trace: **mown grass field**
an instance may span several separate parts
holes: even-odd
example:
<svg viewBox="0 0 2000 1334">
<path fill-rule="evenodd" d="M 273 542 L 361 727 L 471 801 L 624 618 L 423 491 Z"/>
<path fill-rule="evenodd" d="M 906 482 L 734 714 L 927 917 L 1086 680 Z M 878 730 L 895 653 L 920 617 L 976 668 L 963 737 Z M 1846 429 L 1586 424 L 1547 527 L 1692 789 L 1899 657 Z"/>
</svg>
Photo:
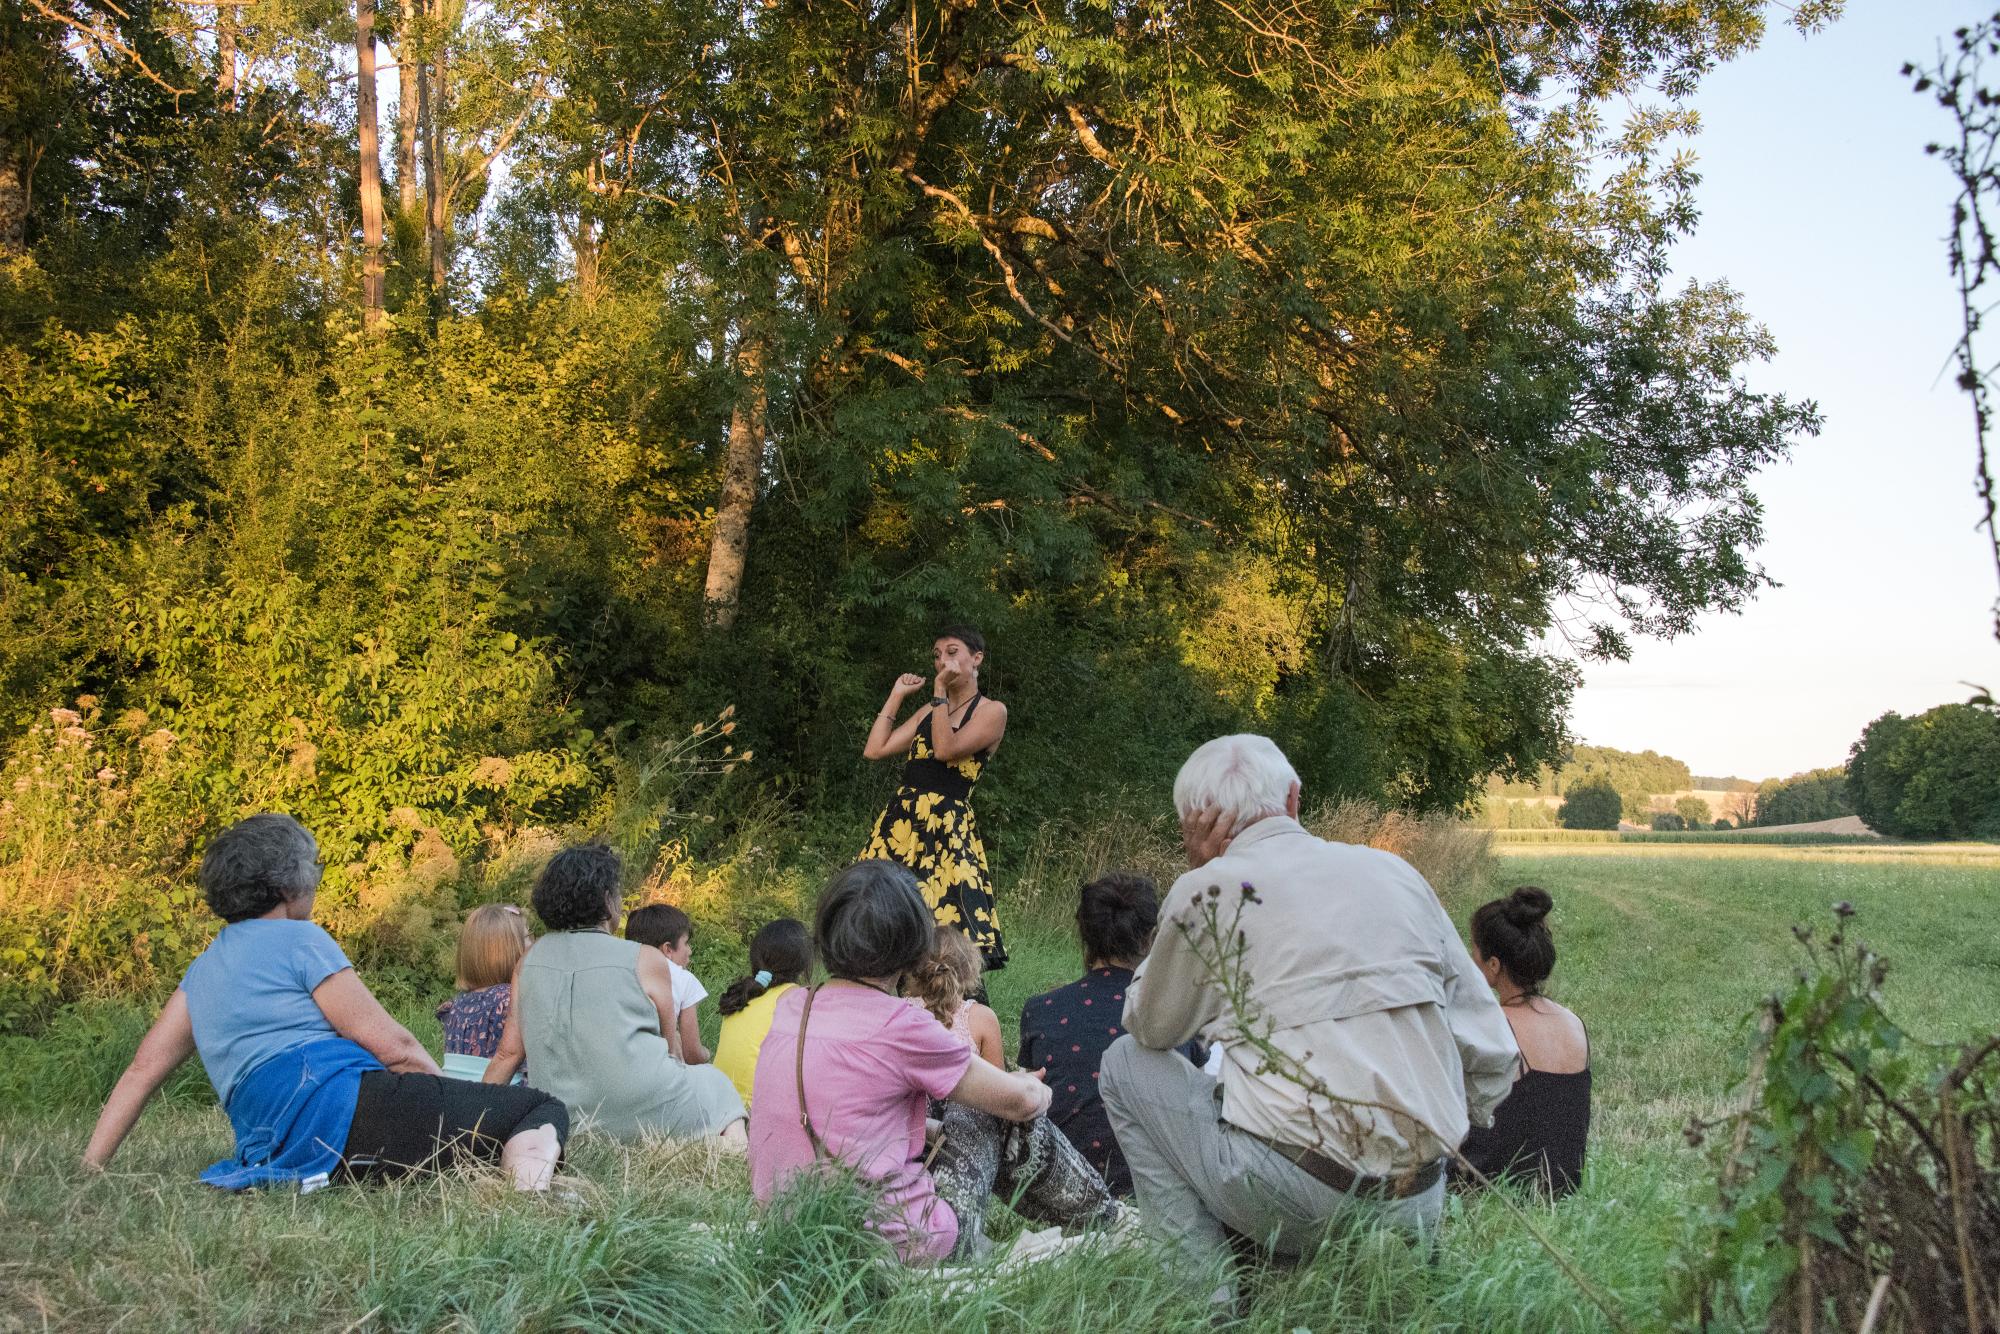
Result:
<svg viewBox="0 0 2000 1334">
<path fill-rule="evenodd" d="M 1203 1276 L 1180 1273 L 1143 1249 L 1077 1258 L 956 1293 L 872 1265 L 852 1232 L 855 1203 L 833 1198 L 752 1231 L 743 1165 L 671 1143 L 626 1150 L 584 1137 L 573 1148 L 574 1201 L 517 1200 L 490 1178 L 438 1178 L 391 1188 L 232 1198 L 205 1191 L 193 1176 L 230 1147 L 227 1126 L 193 1064 L 151 1111 L 107 1177 L 86 1179 L 74 1167 L 100 1098 L 136 1039 L 143 1017 L 103 1006 L 75 1017 L 33 1046 L 18 1038 L 0 1045 L 0 1321 L 8 1329 L 389 1328 L 484 1330 L 649 1327 L 696 1330 L 1206 1329 Z M 2000 1026 L 2000 862 L 1906 849 L 1896 856 L 1789 847 L 1533 846 L 1503 847 L 1491 885 L 1450 896 L 1461 923 L 1487 890 L 1537 882 L 1554 894 L 1560 961 L 1554 991 L 1590 1024 L 1597 1075 L 1597 1113 L 1585 1190 L 1534 1217 L 1641 1330 L 1662 1324 L 1685 1211 L 1701 1190 L 1708 1164 L 1680 1136 L 1689 1115 L 1723 1107 L 1747 1037 L 1742 1018 L 1760 996 L 1787 981 L 1799 955 L 1789 928 L 1846 899 L 1861 910 L 1853 928 L 1891 958 L 1890 1007 L 1918 1037 L 1942 1039 Z M 1248 1329 L 1530 1331 L 1604 1328 L 1607 1324 L 1499 1200 L 1454 1200 L 1434 1258 L 1387 1237 L 1336 1237 L 1310 1265 L 1258 1275 Z M 992 994 L 1010 1033 L 1022 998 L 1075 972 L 1076 950 L 1059 926 L 1019 923 L 1012 936 L 1016 965 L 993 979 Z M 436 1025 L 419 1012 L 405 1017 L 434 1041 Z"/>
</svg>

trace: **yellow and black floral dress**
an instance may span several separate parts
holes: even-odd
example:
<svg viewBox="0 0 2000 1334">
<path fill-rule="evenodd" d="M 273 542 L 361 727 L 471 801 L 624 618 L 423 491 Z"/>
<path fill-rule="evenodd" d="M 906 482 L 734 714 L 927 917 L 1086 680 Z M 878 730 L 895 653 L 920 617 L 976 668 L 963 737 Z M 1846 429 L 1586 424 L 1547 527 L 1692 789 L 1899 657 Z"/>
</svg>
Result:
<svg viewBox="0 0 2000 1334">
<path fill-rule="evenodd" d="M 991 749 L 947 763 L 935 757 L 932 731 L 935 709 L 916 732 L 903 769 L 900 786 L 875 825 L 861 858 L 884 858 L 907 866 L 915 875 L 938 924 L 962 930 L 981 951 L 988 972 L 1003 968 L 1007 962 L 986 854 L 970 803 L 970 794 L 991 755 Z M 982 697 L 975 697 L 959 727 L 969 722 Z"/>
</svg>

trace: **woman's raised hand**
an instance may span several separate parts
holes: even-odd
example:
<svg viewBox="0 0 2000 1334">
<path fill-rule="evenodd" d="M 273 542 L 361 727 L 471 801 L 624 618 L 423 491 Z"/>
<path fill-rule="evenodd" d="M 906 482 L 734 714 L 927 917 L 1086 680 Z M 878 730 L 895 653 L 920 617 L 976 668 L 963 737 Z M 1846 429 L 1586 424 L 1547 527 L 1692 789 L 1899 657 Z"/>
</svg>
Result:
<svg viewBox="0 0 2000 1334">
<path fill-rule="evenodd" d="M 891 696 L 899 700 L 924 687 L 925 681 L 921 675 L 914 673 L 903 673 L 897 679 L 892 689 Z"/>
</svg>

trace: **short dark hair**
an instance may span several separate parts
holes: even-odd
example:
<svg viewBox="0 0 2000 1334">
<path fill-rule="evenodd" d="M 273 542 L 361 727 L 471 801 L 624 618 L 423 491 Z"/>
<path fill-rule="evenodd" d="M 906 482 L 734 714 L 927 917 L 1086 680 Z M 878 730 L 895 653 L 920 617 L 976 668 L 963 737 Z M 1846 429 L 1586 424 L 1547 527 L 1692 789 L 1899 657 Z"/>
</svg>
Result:
<svg viewBox="0 0 2000 1334">
<path fill-rule="evenodd" d="M 292 816 L 275 813 L 260 813 L 236 822 L 209 843 L 199 865 L 198 880 L 209 909 L 228 923 L 262 916 L 281 905 L 317 891 L 322 872 L 316 843 L 311 834 Z"/>
<path fill-rule="evenodd" d="M 681 908 L 666 904 L 652 904 L 637 909 L 628 915 L 624 933 L 627 940 L 654 947 L 673 945 L 692 932 L 692 920 Z"/>
<path fill-rule="evenodd" d="M 1158 920 L 1157 890 L 1151 878 L 1132 872 L 1109 872 L 1081 886 L 1076 921 L 1086 961 L 1135 960 L 1143 957 L 1149 950 Z"/>
<path fill-rule="evenodd" d="M 908 971 L 929 954 L 935 924 L 910 870 L 892 861 L 872 859 L 859 861 L 835 874 L 822 892 L 817 910 L 814 935 L 819 956 L 830 975 L 851 980 L 896 976 Z"/>
<path fill-rule="evenodd" d="M 951 624 L 937 632 L 933 640 L 956 639 L 963 643 L 967 649 L 976 654 L 983 654 L 986 650 L 986 642 L 982 633 L 976 628 L 968 624 Z"/>
<path fill-rule="evenodd" d="M 1557 958 L 1551 933 L 1544 921 L 1552 908 L 1552 899 L 1546 891 L 1533 885 L 1516 887 L 1508 897 L 1487 902 L 1473 913 L 1470 932 L 1479 955 L 1497 961 L 1507 976 L 1529 994 L 1536 994 L 1540 986 L 1551 974 Z"/>
<path fill-rule="evenodd" d="M 590 843 L 562 850 L 553 856 L 537 877 L 531 893 L 531 904 L 548 931 L 569 931 L 596 927 L 607 919 L 607 900 L 621 896 L 622 864 L 616 851 L 603 843 Z"/>
</svg>

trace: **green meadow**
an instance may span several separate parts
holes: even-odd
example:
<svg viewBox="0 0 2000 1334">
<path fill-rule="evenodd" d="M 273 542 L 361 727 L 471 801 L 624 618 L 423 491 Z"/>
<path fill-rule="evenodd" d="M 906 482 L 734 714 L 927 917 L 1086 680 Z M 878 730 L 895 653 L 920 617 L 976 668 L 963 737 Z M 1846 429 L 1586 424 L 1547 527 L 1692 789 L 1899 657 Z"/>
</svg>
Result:
<svg viewBox="0 0 2000 1334">
<path fill-rule="evenodd" d="M 573 1147 L 566 1200 L 518 1199 L 486 1176 L 439 1176 L 385 1188 L 231 1198 L 199 1187 L 195 1172 L 229 1150 L 229 1129 L 192 1062 L 158 1100 L 107 1176 L 85 1177 L 75 1166 L 97 1107 L 146 1022 L 135 1009 L 100 1004 L 71 1011 L 37 1039 L 6 1039 L 0 1063 L 0 1327 L 21 1330 L 275 1328 L 511 1330 L 652 1327 L 689 1330 L 1206 1329 L 1202 1276 L 1177 1272 L 1144 1247 L 1096 1251 L 952 1289 L 878 1265 L 854 1232 L 858 1201 L 831 1195 L 755 1225 L 742 1163 L 666 1141 L 628 1150 L 582 1135 Z M 2000 1018 L 2000 869 L 1984 857 L 1908 850 L 1895 857 L 1793 847 L 1573 849 L 1534 846 L 1503 849 L 1486 881 L 1448 896 L 1458 921 L 1490 890 L 1536 882 L 1556 896 L 1557 995 L 1586 1019 L 1593 1038 L 1597 1101 L 1586 1186 L 1560 1206 L 1526 1204 L 1527 1213 L 1636 1329 L 1666 1323 L 1677 1250 L 1710 1168 L 1680 1133 L 1690 1116 L 1724 1109 L 1747 1043 L 1746 1012 L 1798 965 L 1793 923 L 1828 920 L 1833 902 L 1855 904 L 1855 929 L 1890 958 L 1889 1006 L 1919 1038 L 1962 1037 Z M 1453 1199 L 1435 1256 L 1369 1233 L 1336 1234 L 1309 1264 L 1256 1273 L 1248 1329 L 1539 1331 L 1610 1327 L 1502 1199 Z M 1078 969 L 1074 944 L 1049 908 L 1014 929 L 1015 965 L 993 979 L 993 1001 L 1010 1031 L 1023 998 Z M 427 1005 L 404 1005 L 405 1020 L 435 1042 Z M 1000 1210 L 996 1232 L 1019 1226 Z"/>
</svg>

